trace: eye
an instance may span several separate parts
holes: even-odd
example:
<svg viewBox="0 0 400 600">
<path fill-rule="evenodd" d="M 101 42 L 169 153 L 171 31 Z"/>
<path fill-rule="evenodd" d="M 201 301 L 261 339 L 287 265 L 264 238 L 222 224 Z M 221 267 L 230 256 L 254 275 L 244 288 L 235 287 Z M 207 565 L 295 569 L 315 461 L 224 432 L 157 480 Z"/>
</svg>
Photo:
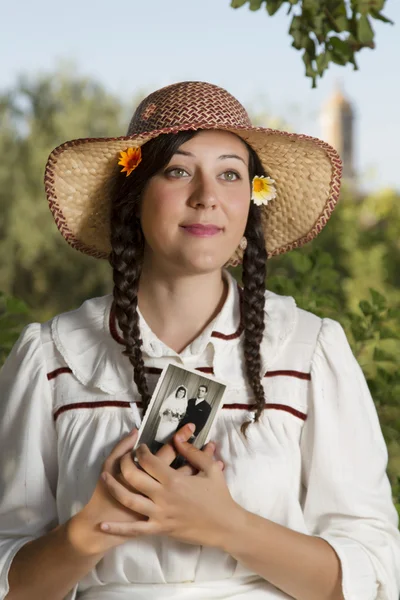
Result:
<svg viewBox="0 0 400 600">
<path fill-rule="evenodd" d="M 188 176 L 188 174 L 186 170 L 182 168 L 176 167 L 175 168 L 171 168 L 166 171 L 166 175 L 173 178 L 180 178 Z"/>
<path fill-rule="evenodd" d="M 230 171 L 232 170 L 228 171 L 227 171 L 222 174 L 222 178 L 226 181 L 232 182 L 242 178 L 240 176 L 236 171 Z"/>
</svg>

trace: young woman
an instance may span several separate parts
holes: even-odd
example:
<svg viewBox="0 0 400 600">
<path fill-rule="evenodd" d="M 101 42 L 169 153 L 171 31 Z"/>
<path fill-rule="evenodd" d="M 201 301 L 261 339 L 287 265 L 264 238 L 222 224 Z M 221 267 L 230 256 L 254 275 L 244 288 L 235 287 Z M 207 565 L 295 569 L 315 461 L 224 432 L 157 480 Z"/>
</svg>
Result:
<svg viewBox="0 0 400 600">
<path fill-rule="evenodd" d="M 1 508 L 0 599 L 25 600 L 76 598 L 88 600 L 216 600 L 226 598 L 253 600 L 398 600 L 400 588 L 400 538 L 397 518 L 386 473 L 387 452 L 368 387 L 338 322 L 319 318 L 296 307 L 294 300 L 265 291 L 266 257 L 288 251 L 314 238 L 327 222 L 339 195 L 341 164 L 336 152 L 324 142 L 308 137 L 252 127 L 244 108 L 227 91 L 203 82 L 183 82 L 154 92 L 138 106 L 125 138 L 73 140 L 52 151 L 46 170 L 46 190 L 56 223 L 67 241 L 82 252 L 111 260 L 114 280 L 114 296 L 88 300 L 82 307 L 42 325 L 32 324 L 24 331 L 2 371 L 0 413 Z M 200 451 L 188 444 L 193 428 L 188 423 L 155 456 L 143 445 L 137 452 L 141 469 L 130 458 L 142 412 L 146 410 L 158 374 L 167 362 L 210 371 L 229 384 L 226 399 L 214 430 L 213 444 Z M 242 289 L 224 267 L 243 261 Z M 192 467 L 170 468 L 178 452 Z"/>
</svg>

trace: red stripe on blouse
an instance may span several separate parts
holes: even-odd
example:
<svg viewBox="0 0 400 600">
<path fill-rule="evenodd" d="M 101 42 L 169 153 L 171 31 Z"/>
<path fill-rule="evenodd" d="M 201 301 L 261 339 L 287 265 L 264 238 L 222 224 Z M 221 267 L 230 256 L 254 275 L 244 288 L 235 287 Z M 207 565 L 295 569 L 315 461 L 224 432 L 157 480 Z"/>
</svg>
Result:
<svg viewBox="0 0 400 600">
<path fill-rule="evenodd" d="M 62 368 L 58 368 L 51 372 L 47 373 L 47 379 L 50 380 L 56 378 L 58 375 L 66 373 L 72 373 L 72 371 L 70 368 L 66 367 L 60 367 Z"/>
<path fill-rule="evenodd" d="M 267 372 L 264 376 L 265 378 L 279 376 L 285 376 L 292 377 L 304 380 L 311 380 L 311 375 L 312 374 L 303 372 L 292 370 L 277 370 L 275 371 L 271 371 Z"/>
<path fill-rule="evenodd" d="M 91 409 L 109 407 L 130 408 L 130 403 L 126 401 L 96 401 L 92 402 L 87 402 L 68 404 L 59 408 L 53 415 L 54 421 L 63 413 L 71 410 L 80 409 Z M 266 403 L 264 407 L 266 409 L 271 409 L 282 410 L 291 414 L 305 421 L 308 415 L 289 406 L 280 404 Z M 253 406 L 245 404 L 233 403 L 235 404 L 224 404 L 222 408 L 230 410 L 252 410 Z M 143 404 L 141 401 L 137 403 L 138 408 L 143 408 Z"/>
</svg>

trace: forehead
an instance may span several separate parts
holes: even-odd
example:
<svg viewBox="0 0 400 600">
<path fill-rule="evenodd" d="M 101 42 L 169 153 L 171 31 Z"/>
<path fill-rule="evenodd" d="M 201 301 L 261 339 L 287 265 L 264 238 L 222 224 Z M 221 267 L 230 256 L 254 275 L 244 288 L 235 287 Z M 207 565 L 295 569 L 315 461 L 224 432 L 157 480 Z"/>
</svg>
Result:
<svg viewBox="0 0 400 600">
<path fill-rule="evenodd" d="M 229 155 L 233 154 L 239 156 L 248 163 L 248 150 L 244 142 L 236 135 L 230 132 L 219 130 L 208 130 L 206 131 L 200 131 L 189 140 L 181 145 L 178 149 L 194 154 L 195 156 L 203 154 L 217 158 L 223 155 Z"/>
</svg>

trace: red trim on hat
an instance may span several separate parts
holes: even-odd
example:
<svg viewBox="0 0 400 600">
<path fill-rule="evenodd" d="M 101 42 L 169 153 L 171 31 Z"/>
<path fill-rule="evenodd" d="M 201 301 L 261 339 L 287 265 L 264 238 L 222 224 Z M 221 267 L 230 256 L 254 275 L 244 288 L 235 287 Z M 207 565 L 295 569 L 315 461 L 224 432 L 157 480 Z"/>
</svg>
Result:
<svg viewBox="0 0 400 600">
<path fill-rule="evenodd" d="M 130 403 L 126 401 L 96 401 L 92 402 L 87 402 L 68 404 L 61 407 L 54 413 L 53 418 L 55 422 L 62 413 L 76 409 L 91 409 L 109 407 L 130 408 Z M 305 421 L 308 415 L 289 406 L 280 404 L 266 403 L 264 407 L 266 409 L 271 409 L 282 410 L 291 414 Z M 254 409 L 254 406 L 246 404 L 232 403 L 234 404 L 224 404 L 222 408 L 230 410 L 233 409 L 246 410 L 248 411 Z M 143 408 L 143 402 L 136 402 L 138 408 Z"/>
<path fill-rule="evenodd" d="M 50 380 L 55 378 L 59 375 L 65 373 L 72 373 L 72 370 L 68 367 L 61 367 L 56 369 L 51 372 L 47 373 L 47 379 Z"/>
<path fill-rule="evenodd" d="M 265 378 L 278 376 L 282 376 L 293 377 L 304 380 L 311 380 L 311 375 L 312 374 L 303 372 L 292 370 L 278 370 L 274 371 L 270 371 L 266 372 L 264 376 Z"/>
</svg>

